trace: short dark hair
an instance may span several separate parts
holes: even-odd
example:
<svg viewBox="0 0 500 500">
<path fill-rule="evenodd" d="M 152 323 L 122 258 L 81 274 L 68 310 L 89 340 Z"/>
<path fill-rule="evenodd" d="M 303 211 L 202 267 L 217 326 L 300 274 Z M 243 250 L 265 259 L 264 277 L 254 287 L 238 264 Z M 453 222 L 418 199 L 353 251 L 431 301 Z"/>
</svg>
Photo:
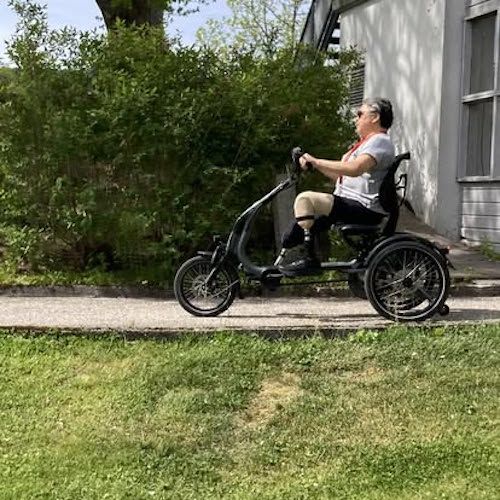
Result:
<svg viewBox="0 0 500 500">
<path fill-rule="evenodd" d="M 363 104 L 364 104 L 370 107 L 379 114 L 380 118 L 380 122 L 381 126 L 385 129 L 389 129 L 392 125 L 393 121 L 393 109 L 392 104 L 389 100 L 384 98 L 377 97 L 375 98 L 368 98 L 363 100 Z"/>
</svg>

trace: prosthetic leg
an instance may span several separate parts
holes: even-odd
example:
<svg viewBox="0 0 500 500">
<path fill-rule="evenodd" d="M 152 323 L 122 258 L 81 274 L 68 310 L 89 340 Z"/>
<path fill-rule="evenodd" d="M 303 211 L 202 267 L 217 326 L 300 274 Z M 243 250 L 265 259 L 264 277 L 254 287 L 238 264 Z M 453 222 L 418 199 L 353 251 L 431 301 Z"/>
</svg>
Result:
<svg viewBox="0 0 500 500">
<path fill-rule="evenodd" d="M 333 195 L 326 193 L 319 193 L 310 191 L 306 191 L 298 195 L 295 201 L 294 208 L 296 222 L 292 228 L 285 236 L 283 240 L 283 248 L 275 264 L 285 276 L 296 276 L 306 274 L 311 274 L 320 270 L 320 263 L 315 254 L 314 246 L 314 237 L 311 230 L 317 217 L 329 215 L 332 209 L 333 203 Z M 286 265 L 280 265 L 287 250 L 303 242 L 305 249 L 305 257 Z"/>
</svg>

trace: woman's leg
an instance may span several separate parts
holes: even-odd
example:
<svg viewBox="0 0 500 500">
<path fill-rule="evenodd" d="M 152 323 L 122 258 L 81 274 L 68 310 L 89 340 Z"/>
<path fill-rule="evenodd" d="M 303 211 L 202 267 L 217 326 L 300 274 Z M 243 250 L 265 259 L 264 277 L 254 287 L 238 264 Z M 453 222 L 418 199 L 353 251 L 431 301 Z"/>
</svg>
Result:
<svg viewBox="0 0 500 500">
<path fill-rule="evenodd" d="M 314 223 L 315 217 L 326 216 L 331 213 L 334 199 L 332 194 L 309 191 L 306 191 L 301 193 L 296 197 L 294 205 L 294 212 L 297 223 L 303 230 L 310 230 Z"/>
<path fill-rule="evenodd" d="M 310 234 L 314 231 L 315 220 L 319 217 L 323 219 L 331 213 L 333 204 L 333 195 L 328 193 L 322 193 L 310 191 L 306 191 L 301 193 L 296 197 L 294 205 L 294 212 L 296 221 L 290 230 L 284 235 L 283 242 L 283 249 L 276 262 L 277 266 L 281 261 L 285 250 L 298 245 L 304 241 L 307 252 L 307 256 L 304 262 L 296 263 L 301 266 L 310 266 L 318 263 L 314 253 L 314 242 Z"/>
<path fill-rule="evenodd" d="M 292 248 L 304 242 L 304 231 L 315 232 L 316 225 L 315 221 L 319 216 L 323 222 L 325 216 L 329 216 L 332 210 L 333 204 L 333 195 L 326 193 L 306 191 L 299 194 L 296 198 L 294 205 L 294 212 L 296 221 L 287 232 L 283 236 L 282 244 L 283 248 L 288 249 Z M 322 226 L 319 230 L 324 230 L 324 224 L 319 224 Z"/>
</svg>

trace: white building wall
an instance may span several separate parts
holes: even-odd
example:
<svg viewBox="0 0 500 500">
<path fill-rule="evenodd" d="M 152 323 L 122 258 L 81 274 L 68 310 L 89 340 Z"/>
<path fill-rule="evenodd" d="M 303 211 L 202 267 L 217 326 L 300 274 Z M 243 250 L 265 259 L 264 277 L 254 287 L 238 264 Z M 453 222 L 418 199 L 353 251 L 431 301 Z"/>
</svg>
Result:
<svg viewBox="0 0 500 500">
<path fill-rule="evenodd" d="M 371 0 L 344 12 L 341 17 L 341 43 L 343 47 L 355 46 L 365 54 L 366 73 L 365 96 L 380 96 L 390 98 L 395 108 L 395 122 L 390 133 L 398 152 L 411 151 L 412 159 L 404 169 L 408 170 L 409 184 L 408 198 L 416 212 L 424 221 L 451 236 L 458 236 L 458 187 L 456 181 L 456 163 L 440 167 L 448 169 L 446 175 L 442 175 L 448 186 L 447 195 L 455 198 L 449 201 L 450 208 L 444 221 L 439 214 L 443 200 L 438 200 L 439 164 L 443 159 L 439 154 L 440 125 L 442 106 L 444 35 L 446 0 Z M 460 80 L 460 62 L 458 62 L 458 73 L 452 77 Z"/>
</svg>

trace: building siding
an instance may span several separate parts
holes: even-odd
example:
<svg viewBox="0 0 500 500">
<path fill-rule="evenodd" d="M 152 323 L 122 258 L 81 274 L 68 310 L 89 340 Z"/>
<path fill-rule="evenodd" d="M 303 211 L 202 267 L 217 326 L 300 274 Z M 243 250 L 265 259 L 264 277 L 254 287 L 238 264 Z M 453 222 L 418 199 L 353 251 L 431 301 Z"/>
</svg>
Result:
<svg viewBox="0 0 500 500">
<path fill-rule="evenodd" d="M 495 184 L 489 183 L 482 185 L 475 184 L 470 186 L 464 186 L 462 194 L 461 233 L 461 237 L 474 244 L 479 244 L 485 242 L 492 244 L 496 251 L 500 251 L 500 184 Z"/>
</svg>

